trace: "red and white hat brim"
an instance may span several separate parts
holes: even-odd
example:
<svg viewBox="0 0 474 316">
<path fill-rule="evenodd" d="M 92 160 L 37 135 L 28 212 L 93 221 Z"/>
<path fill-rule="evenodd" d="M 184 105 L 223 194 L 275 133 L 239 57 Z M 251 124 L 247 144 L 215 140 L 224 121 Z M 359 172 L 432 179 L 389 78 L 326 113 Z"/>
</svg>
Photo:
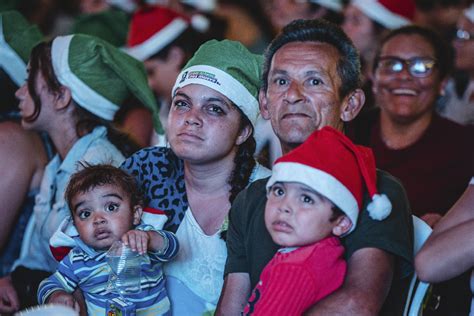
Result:
<svg viewBox="0 0 474 316">
<path fill-rule="evenodd" d="M 314 168 L 304 164 L 292 162 L 280 162 L 275 164 L 272 170 L 272 175 L 266 185 L 267 190 L 274 184 L 277 182 L 295 182 L 305 184 L 320 194 L 327 198 L 344 212 L 348 216 L 352 223 L 352 227 L 346 234 L 350 233 L 355 229 L 359 212 L 358 202 L 352 193 L 338 180 L 330 174 L 319 169 Z"/>
<path fill-rule="evenodd" d="M 144 61 L 153 55 L 157 53 L 169 44 L 187 29 L 189 25 L 187 21 L 182 18 L 176 18 L 170 23 L 152 36 L 143 42 L 137 45 L 130 47 L 125 48 L 124 51 L 133 57 L 141 61 Z"/>
<path fill-rule="evenodd" d="M 353 0 L 351 3 L 360 10 L 371 19 L 375 21 L 383 26 L 388 29 L 395 29 L 407 25 L 411 24 L 410 20 L 400 15 L 394 13 L 389 10 L 381 4 L 376 0 Z"/>
</svg>

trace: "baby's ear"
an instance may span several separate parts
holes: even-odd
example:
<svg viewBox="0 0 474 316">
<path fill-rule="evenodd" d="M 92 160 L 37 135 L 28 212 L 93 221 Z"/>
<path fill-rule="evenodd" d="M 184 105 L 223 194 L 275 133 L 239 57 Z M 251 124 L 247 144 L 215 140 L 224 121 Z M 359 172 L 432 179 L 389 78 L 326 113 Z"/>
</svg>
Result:
<svg viewBox="0 0 474 316">
<path fill-rule="evenodd" d="M 336 221 L 336 225 L 334 226 L 332 231 L 335 236 L 341 236 L 348 232 L 352 226 L 352 222 L 347 215 L 343 215 L 339 217 L 338 217 Z"/>
<path fill-rule="evenodd" d="M 143 212 L 143 209 L 141 205 L 135 205 L 133 209 L 133 225 L 139 225 L 140 223 Z"/>
</svg>

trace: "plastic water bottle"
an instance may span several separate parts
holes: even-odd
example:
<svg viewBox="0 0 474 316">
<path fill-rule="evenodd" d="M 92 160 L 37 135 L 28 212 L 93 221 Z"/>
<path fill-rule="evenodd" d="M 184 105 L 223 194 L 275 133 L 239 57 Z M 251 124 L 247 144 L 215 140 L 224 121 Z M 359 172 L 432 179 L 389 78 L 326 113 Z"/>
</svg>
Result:
<svg viewBox="0 0 474 316">
<path fill-rule="evenodd" d="M 121 295 L 122 296 L 129 294 L 137 293 L 141 291 L 141 264 L 145 262 L 148 257 L 147 255 L 141 255 L 133 251 L 127 246 L 118 240 L 111 247 L 107 253 L 107 259 L 108 263 L 111 268 L 111 273 L 109 276 L 108 285 L 108 289 Z"/>
</svg>

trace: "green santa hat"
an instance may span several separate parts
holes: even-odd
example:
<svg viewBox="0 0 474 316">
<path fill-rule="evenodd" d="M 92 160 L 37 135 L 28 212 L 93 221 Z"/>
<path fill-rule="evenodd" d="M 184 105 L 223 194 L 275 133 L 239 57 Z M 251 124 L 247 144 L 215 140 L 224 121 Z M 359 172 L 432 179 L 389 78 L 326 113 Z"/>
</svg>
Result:
<svg viewBox="0 0 474 316">
<path fill-rule="evenodd" d="M 72 27 L 72 33 L 79 33 L 91 35 L 98 37 L 107 41 L 116 47 L 120 47 L 124 46 L 127 38 L 129 21 L 128 15 L 122 11 L 114 9 L 110 9 L 99 13 L 89 14 L 84 14 L 79 16 Z"/>
<path fill-rule="evenodd" d="M 124 100 L 133 95 L 148 108 L 153 112 L 155 128 L 158 132 L 162 131 L 157 114 L 157 107 L 155 99 L 147 83 L 147 77 L 142 63 L 124 53 L 107 42 L 96 37 L 82 34 L 73 35 L 56 37 L 53 41 L 51 52 L 53 69 L 60 83 L 70 88 L 73 98 L 80 106 L 99 117 L 108 120 L 112 120 L 119 109 Z"/>
<path fill-rule="evenodd" d="M 30 25 L 22 15 L 16 11 L 6 11 L 0 13 L 0 65 L 10 77 L 16 85 L 21 86 L 27 78 L 26 64 L 27 64 L 31 50 L 37 44 L 42 41 L 43 36 L 39 30 L 35 25 Z"/>
<path fill-rule="evenodd" d="M 225 40 L 221 41 L 211 40 L 202 45 L 188 62 L 178 77 L 173 88 L 172 96 L 176 94 L 176 90 L 190 84 L 198 84 L 206 86 L 222 94 L 232 101 L 236 106 L 240 108 L 254 126 L 256 122 L 259 112 L 258 95 L 260 84 L 261 68 L 263 61 L 262 56 L 253 54 L 246 49 L 241 43 L 235 41 Z"/>
</svg>

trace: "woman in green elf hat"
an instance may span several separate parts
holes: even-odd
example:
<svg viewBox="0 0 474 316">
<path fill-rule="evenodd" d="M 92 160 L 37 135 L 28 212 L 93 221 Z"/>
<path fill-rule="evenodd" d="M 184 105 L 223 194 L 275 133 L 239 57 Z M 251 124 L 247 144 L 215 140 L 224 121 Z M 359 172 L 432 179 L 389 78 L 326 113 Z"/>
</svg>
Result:
<svg viewBox="0 0 474 316">
<path fill-rule="evenodd" d="M 102 40 L 86 35 L 73 35 L 55 38 L 52 42 L 39 44 L 31 51 L 28 80 L 17 92 L 22 119 L 21 124 L 26 130 L 43 131 L 49 135 L 58 153 L 47 165 L 33 212 L 28 224 L 22 244 L 21 256 L 15 263 L 11 275 L 0 280 L 0 312 L 10 312 L 36 301 L 37 283 L 56 269 L 57 262 L 50 252 L 49 245 L 50 238 L 70 212 L 64 198 L 64 191 L 70 177 L 80 166 L 79 161 L 87 164 L 108 163 L 117 165 L 136 149 L 127 142 L 125 137 L 112 129 L 110 123 L 123 100 L 132 95 L 149 107 L 154 109 L 156 105 L 152 93 L 148 87 L 145 73 L 142 64 Z"/>
<path fill-rule="evenodd" d="M 169 218 L 164 228 L 175 232 L 180 244 L 180 250 L 174 260 L 166 264 L 164 268 L 167 279 L 167 287 L 173 315 L 200 315 L 216 306 L 223 283 L 223 275 L 227 252 L 224 238 L 228 214 L 233 198 L 250 182 L 269 175 L 269 170 L 257 165 L 253 157 L 255 146 L 253 130 L 259 111 L 257 97 L 260 79 L 261 57 L 250 53 L 244 46 L 237 42 L 212 40 L 203 44 L 186 65 L 176 80 L 173 90 L 170 112 L 168 118 L 167 137 L 171 148 L 154 147 L 139 151 L 124 162 L 121 167 L 134 176 L 146 195 L 146 204 L 160 212 L 164 212 Z"/>
<path fill-rule="evenodd" d="M 15 92 L 23 83 L 27 77 L 26 66 L 31 49 L 42 40 L 43 36 L 37 27 L 29 24 L 21 14 L 15 11 L 0 12 L 0 162 L 0 172 L 2 176 L 0 180 L 0 200 L 3 204 L 0 208 L 0 257 L 0 277 L 9 274 L 12 265 L 19 255 L 24 232 L 35 202 L 35 197 L 39 189 L 44 168 L 49 158 L 47 152 L 49 142 L 37 132 L 24 130 L 21 126 L 18 103 L 15 97 Z"/>
</svg>

